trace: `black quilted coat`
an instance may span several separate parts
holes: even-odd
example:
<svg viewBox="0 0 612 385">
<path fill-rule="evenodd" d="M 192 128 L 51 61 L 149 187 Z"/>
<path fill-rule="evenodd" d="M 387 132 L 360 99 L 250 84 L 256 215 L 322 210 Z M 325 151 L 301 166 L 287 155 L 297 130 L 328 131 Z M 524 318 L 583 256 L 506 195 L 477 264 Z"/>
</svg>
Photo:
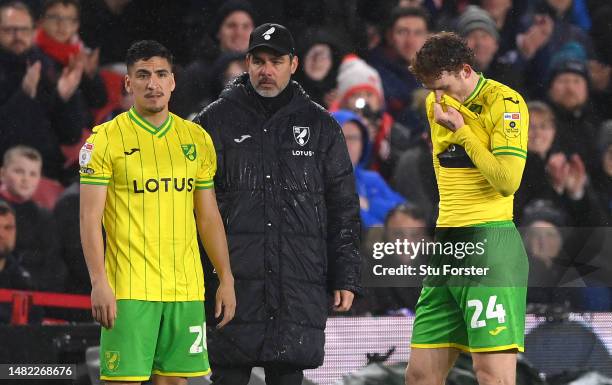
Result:
<svg viewBox="0 0 612 385">
<path fill-rule="evenodd" d="M 209 359 L 214 366 L 252 366 L 280 363 L 302 368 L 313 368 L 322 364 L 324 355 L 324 334 L 331 290 L 342 289 L 359 292 L 360 276 L 359 235 L 360 231 L 359 204 L 355 189 L 353 170 L 340 127 L 324 109 L 310 100 L 298 83 L 291 81 L 292 95 L 289 103 L 270 116 L 264 110 L 251 87 L 247 87 L 248 77 L 245 73 L 226 88 L 219 99 L 204 109 L 195 120 L 209 132 L 216 148 L 218 169 L 215 178 L 216 195 L 227 236 L 237 298 L 237 309 L 235 319 L 222 329 L 214 329 L 214 296 L 218 283 L 215 274 L 205 276 Z"/>
</svg>

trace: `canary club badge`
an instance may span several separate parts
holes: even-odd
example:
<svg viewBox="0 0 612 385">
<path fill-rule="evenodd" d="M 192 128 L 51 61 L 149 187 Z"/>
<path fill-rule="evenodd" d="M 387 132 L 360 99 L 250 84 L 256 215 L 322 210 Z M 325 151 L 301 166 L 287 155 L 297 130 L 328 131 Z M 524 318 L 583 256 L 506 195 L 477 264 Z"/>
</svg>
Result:
<svg viewBox="0 0 612 385">
<path fill-rule="evenodd" d="M 310 135 L 310 131 L 309 127 L 304 127 L 294 126 L 293 129 L 294 138 L 297 143 L 301 146 L 303 146 L 308 142 Z"/>
</svg>

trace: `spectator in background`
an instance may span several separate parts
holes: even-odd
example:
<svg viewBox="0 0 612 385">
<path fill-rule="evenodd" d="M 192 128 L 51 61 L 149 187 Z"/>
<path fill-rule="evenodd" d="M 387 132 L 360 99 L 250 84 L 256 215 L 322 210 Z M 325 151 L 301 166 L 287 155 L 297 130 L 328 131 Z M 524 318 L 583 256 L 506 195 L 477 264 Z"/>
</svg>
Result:
<svg viewBox="0 0 612 385">
<path fill-rule="evenodd" d="M 527 161 L 521 185 L 515 197 L 516 219 L 523 226 L 523 220 L 520 215 L 524 207 L 534 200 L 549 200 L 560 210 L 568 214 L 567 225 L 585 227 L 601 226 L 605 221 L 604 214 L 589 180 L 586 167 L 579 154 L 562 152 L 557 146 L 555 132 L 560 131 L 556 127 L 558 120 L 555 119 L 551 109 L 545 104 L 541 102 L 530 102 L 528 105 L 530 113 L 530 122 Z"/>
<path fill-rule="evenodd" d="M 366 229 L 373 226 L 382 225 L 389 211 L 394 207 L 404 202 L 404 198 L 389 187 L 385 181 L 377 172 L 366 170 L 363 165 L 367 164 L 367 160 L 370 148 L 367 128 L 358 115 L 353 112 L 346 110 L 340 110 L 331 114 L 341 126 L 347 146 L 352 165 L 353 165 L 357 192 L 360 202 L 360 213 L 363 226 Z"/>
<path fill-rule="evenodd" d="M 335 99 L 336 93 L 338 69 L 340 65 L 343 55 L 343 50 L 331 31 L 324 28 L 312 28 L 305 32 L 302 39 L 298 39 L 298 55 L 301 59 L 301 62 L 296 73 L 296 79 L 311 98 L 312 100 L 326 108 L 329 108 Z"/>
<path fill-rule="evenodd" d="M 102 107 L 106 104 L 107 98 L 105 85 L 98 72 L 99 56 L 100 52 L 99 47 L 90 52 L 83 44 L 78 35 L 80 23 L 80 4 L 78 0 L 46 0 L 43 5 L 40 23 L 35 36 L 35 43 L 48 58 L 48 62 L 53 64 L 45 69 L 45 76 L 49 77 L 52 82 L 56 82 L 63 72 L 73 69 L 81 72 L 79 90 L 76 95 L 79 100 L 81 111 L 87 118 L 84 127 L 91 127 L 93 123 L 93 118 L 89 110 Z"/>
<path fill-rule="evenodd" d="M 224 88 L 247 70 L 245 59 L 245 54 L 242 52 L 229 52 L 223 54 L 216 60 L 211 69 L 210 98 L 201 104 L 203 107 L 216 99 Z"/>
<path fill-rule="evenodd" d="M 137 5 L 131 0 L 95 0 L 91 1 L 86 1 L 83 5 L 81 16 L 81 24 L 80 29 L 83 40 L 89 47 L 98 47 L 100 54 L 99 60 L 101 65 L 106 66 L 124 62 L 125 54 L 131 43 L 137 39 L 134 33 L 134 21 L 137 16 L 134 14 L 139 11 Z"/>
<path fill-rule="evenodd" d="M 215 17 L 214 27 L 212 35 L 216 37 L 216 43 L 206 34 L 200 43 L 198 57 L 182 71 L 177 71 L 176 76 L 177 86 L 170 103 L 170 109 L 176 114 L 182 117 L 188 117 L 198 112 L 210 102 L 218 97 L 218 86 L 211 74 L 212 68 L 219 64 L 218 60 L 222 60 L 220 55 L 235 53 L 245 53 L 249 42 L 249 36 L 254 27 L 256 16 L 255 10 L 247 0 L 231 0 L 223 3 L 219 8 Z"/>
<path fill-rule="evenodd" d="M 605 225 L 612 226 L 612 120 L 608 120 L 601 125 L 598 142 L 599 150 L 599 160 L 597 170 L 593 176 L 592 181 L 601 205 L 607 219 Z"/>
<path fill-rule="evenodd" d="M 529 280 L 529 287 L 527 299 L 529 303 L 561 304 L 569 303 L 573 310 L 609 310 L 610 302 L 610 290 L 600 282 L 594 280 L 588 276 L 592 271 L 589 266 L 582 264 L 577 253 L 582 251 L 585 241 L 579 229 L 567 227 L 567 213 L 555 207 L 552 202 L 544 200 L 536 200 L 528 205 L 524 210 L 523 236 L 530 263 Z"/>
<path fill-rule="evenodd" d="M 520 22 L 520 18 L 523 14 L 525 1 L 513 0 L 480 0 L 480 5 L 491 17 L 494 21 L 497 30 L 499 34 L 499 54 L 502 56 L 516 48 L 516 37 L 519 30 Z"/>
<path fill-rule="evenodd" d="M 591 25 L 591 20 L 585 0 L 545 0 L 555 13 L 555 17 L 559 20 L 575 25 L 586 32 L 590 31 Z"/>
<path fill-rule="evenodd" d="M 610 28 L 610 20 L 612 20 L 612 4 L 606 1 L 608 4 L 600 7 L 592 14 L 593 18 L 592 30 L 590 34 L 598 56 L 590 62 L 590 71 L 592 78 L 592 98 L 598 110 L 602 114 L 604 119 L 612 119 L 612 109 L 608 107 L 612 105 L 612 80 L 611 82 L 612 63 L 612 28 Z"/>
<path fill-rule="evenodd" d="M 515 61 L 512 55 L 499 56 L 499 33 L 493 20 L 486 11 L 476 6 L 469 6 L 459 18 L 457 25 L 457 30 L 460 35 L 466 39 L 468 45 L 474 52 L 475 58 L 476 70 L 482 72 L 486 78 L 490 78 L 507 85 L 516 90 L 523 90 L 524 86 L 524 75 L 521 67 L 521 63 Z"/>
<path fill-rule="evenodd" d="M 409 129 L 395 121 L 385 110 L 384 93 L 378 72 L 361 59 L 354 55 L 347 55 L 340 66 L 338 76 L 338 92 L 332 110 L 345 109 L 356 112 L 362 119 L 368 129 L 369 142 L 373 144 L 368 159 L 367 167 L 379 172 L 386 180 L 392 175 L 395 164 L 402 151 L 409 147 L 411 137 L 411 133 Z"/>
<path fill-rule="evenodd" d="M 411 103 L 413 91 L 421 86 L 409 69 L 410 64 L 417 52 L 423 45 L 429 33 L 430 27 L 430 19 L 428 14 L 422 7 L 395 7 L 391 13 L 384 35 L 384 44 L 377 47 L 369 52 L 365 60 L 379 73 L 384 91 L 386 110 L 396 120 L 405 125 L 410 124 L 406 115 Z"/>
<path fill-rule="evenodd" d="M 550 107 L 545 103 L 541 101 L 530 101 L 528 105 L 530 121 L 529 120 L 528 143 L 528 153 L 522 181 L 518 191 L 515 195 L 514 206 L 515 220 L 520 223 L 523 208 L 531 201 L 537 199 L 554 199 L 556 193 L 551 185 L 547 172 L 547 163 L 551 154 L 559 151 L 558 145 L 555 140 L 557 131 L 554 113 Z"/>
<path fill-rule="evenodd" d="M 42 165 L 41 155 L 35 149 L 23 146 L 17 146 L 5 152 L 2 167 L 0 171 L 0 197 L 10 203 L 16 214 L 16 221 L 18 234 L 16 242 L 16 251 L 21 257 L 22 265 L 31 272 L 35 281 L 41 290 L 56 291 L 62 291 L 65 274 L 65 267 L 63 263 L 58 257 L 58 239 L 55 224 L 51 215 L 48 211 L 37 206 L 31 199 L 37 187 L 40 180 Z"/>
<path fill-rule="evenodd" d="M 393 280 L 384 287 L 370 287 L 366 295 L 355 302 L 355 314 L 386 315 L 413 315 L 414 311 L 421 289 L 423 276 L 398 277 L 396 282 L 393 277 L 387 277 L 388 280 Z M 427 242 L 431 240 L 428 218 L 424 212 L 416 206 L 405 202 L 393 208 L 385 218 L 383 236 L 381 240 L 387 243 L 394 243 L 407 241 L 412 243 Z M 421 254 L 414 256 L 407 254 L 386 255 L 380 260 L 374 260 L 371 254 L 366 256 L 368 262 L 381 263 L 386 267 L 397 267 L 403 265 L 413 266 L 419 269 L 421 265 L 427 265 L 427 256 Z"/>
<path fill-rule="evenodd" d="M 551 70 L 548 91 L 548 97 L 554 112 L 557 125 L 557 133 L 560 149 L 568 155 L 578 154 L 585 163 L 588 171 L 592 173 L 597 162 L 597 131 L 601 121 L 589 100 L 589 74 L 586 62 L 572 59 L 561 60 L 555 63 Z"/>
<path fill-rule="evenodd" d="M 62 179 L 65 158 L 60 150 L 60 144 L 70 144 L 76 142 L 80 136 L 85 123 L 74 95 L 79 83 L 80 73 L 79 68 L 69 68 L 63 71 L 55 83 L 51 83 L 43 73 L 47 60 L 37 47 L 33 47 L 33 19 L 27 6 L 18 1 L 0 6 L 0 120 L 2 124 L 2 135 L 0 135 L 0 154 L 4 154 L 7 149 L 19 144 L 23 144 L 36 148 L 45 159 L 43 172 L 46 177 L 57 179 Z"/>
<path fill-rule="evenodd" d="M 524 208 L 523 237 L 530 264 L 528 299 L 528 303 L 559 303 L 570 302 L 575 305 L 579 298 L 571 298 L 571 290 L 558 289 L 558 286 L 577 285 L 583 286 L 578 272 L 572 265 L 572 257 L 566 254 L 564 247 L 564 237 L 563 232 L 568 232 L 572 229 L 567 228 L 566 213 L 556 208 L 550 201 L 542 200 L 536 200 Z"/>
<path fill-rule="evenodd" d="M 16 241 L 17 228 L 16 224 L 15 213 L 8 203 L 0 200 L 0 288 L 4 288 L 24 290 L 35 290 L 35 285 L 29 272 L 20 265 L 18 257 L 14 254 Z"/>
<path fill-rule="evenodd" d="M 396 191 L 423 210 L 428 218 L 434 218 L 437 213 L 437 207 L 439 199 L 439 194 L 433 167 L 432 148 L 429 125 L 427 121 L 425 107 L 425 101 L 429 91 L 425 89 L 419 89 L 415 94 L 413 98 L 412 114 L 420 123 L 423 127 L 420 134 L 409 148 L 402 153 L 398 160 L 392 179 L 392 186 Z"/>
<path fill-rule="evenodd" d="M 7 289 L 30 290 L 35 290 L 35 285 L 29 272 L 20 265 L 18 257 L 14 254 L 16 235 L 16 231 L 15 214 L 11 207 L 5 201 L 0 201 L 0 288 Z M 5 324 L 10 323 L 12 311 L 12 303 L 0 303 L 0 324 Z"/>
<path fill-rule="evenodd" d="M 77 294 L 91 294 L 91 283 L 84 257 L 81 244 L 79 225 L 79 182 L 75 182 L 66 189 L 59 198 L 54 209 L 53 214 L 57 227 L 57 231 L 59 247 L 59 256 L 67 268 L 67 273 L 65 283 L 66 292 Z"/>
<path fill-rule="evenodd" d="M 216 38 L 218 42 L 218 47 L 221 52 L 246 52 L 249 42 L 249 36 L 255 25 L 255 12 L 251 4 L 245 0 L 230 0 L 224 2 L 218 10 L 216 17 Z"/>
<path fill-rule="evenodd" d="M 532 97 L 543 97 L 546 85 L 544 81 L 554 64 L 552 59 L 560 50 L 575 51 L 566 53 L 574 56 L 573 59 L 584 60 L 592 58 L 594 54 L 592 43 L 588 35 L 581 29 L 563 20 L 557 18 L 555 10 L 544 0 L 538 0 L 532 13 L 526 17 L 524 22 L 526 26 L 525 31 L 516 36 L 517 46 L 521 61 L 525 61 L 526 85 L 530 88 L 528 93 Z M 571 48 L 567 50 L 568 44 Z M 582 47 L 577 50 L 577 46 Z"/>
</svg>

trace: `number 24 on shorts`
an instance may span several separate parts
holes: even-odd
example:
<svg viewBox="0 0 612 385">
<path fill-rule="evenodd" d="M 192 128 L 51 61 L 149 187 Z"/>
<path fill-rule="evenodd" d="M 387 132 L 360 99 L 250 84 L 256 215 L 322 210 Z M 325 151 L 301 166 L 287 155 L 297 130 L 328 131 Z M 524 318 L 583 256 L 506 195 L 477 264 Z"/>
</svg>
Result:
<svg viewBox="0 0 612 385">
<path fill-rule="evenodd" d="M 486 326 L 486 319 L 490 319 L 497 318 L 498 323 L 505 323 L 505 319 L 506 313 L 502 304 L 496 304 L 497 296 L 490 296 L 489 298 L 485 315 L 485 319 L 479 319 L 482 313 L 483 308 L 483 304 L 480 300 L 476 299 L 470 300 L 467 303 L 468 307 L 474 307 L 475 309 L 471 319 L 470 327 L 474 329 L 484 327 Z"/>
<path fill-rule="evenodd" d="M 207 349 L 206 340 L 206 322 L 202 325 L 189 326 L 189 333 L 198 333 L 194 342 L 191 346 L 189 352 L 191 354 L 198 354 L 203 352 L 203 350 Z"/>
</svg>

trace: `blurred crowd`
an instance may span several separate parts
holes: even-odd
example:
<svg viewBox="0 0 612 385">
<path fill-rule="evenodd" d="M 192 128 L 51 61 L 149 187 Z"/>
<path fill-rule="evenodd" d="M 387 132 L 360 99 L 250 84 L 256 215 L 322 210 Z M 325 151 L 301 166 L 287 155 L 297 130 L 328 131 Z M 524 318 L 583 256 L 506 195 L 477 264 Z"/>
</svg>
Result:
<svg viewBox="0 0 612 385">
<path fill-rule="evenodd" d="M 222 1 L 172 0 L 24 0 L 20 2 L 0 1 L 0 248 L 0 287 L 89 294 L 90 286 L 79 238 L 78 151 L 91 128 L 129 109 L 133 101 L 123 88 L 125 52 L 132 42 L 142 39 L 156 39 L 176 54 L 176 87 L 169 110 L 189 120 L 217 97 L 226 84 L 245 71 L 244 57 L 251 30 L 258 24 L 271 21 L 286 25 L 296 38 L 300 66 L 294 77 L 314 101 L 328 109 L 343 129 L 355 176 L 361 207 L 364 261 L 371 260 L 371 243 L 379 240 L 432 238 L 438 200 L 424 103 L 427 92 L 409 71 L 410 63 L 430 33 L 443 30 L 459 33 L 474 51 L 478 71 L 519 91 L 529 103 L 530 119 L 527 162 L 521 186 L 515 197 L 515 221 L 523 233 L 530 261 L 532 286 L 573 286 L 560 289 L 530 288 L 528 302 L 565 304 L 576 310 L 611 310 L 612 290 L 608 287 L 612 269 L 612 232 L 606 228 L 612 221 L 612 3 L 605 0 L 318 0 L 232 0 Z M 355 314 L 395 314 L 413 311 L 419 288 L 374 288 L 356 302 Z"/>
</svg>

